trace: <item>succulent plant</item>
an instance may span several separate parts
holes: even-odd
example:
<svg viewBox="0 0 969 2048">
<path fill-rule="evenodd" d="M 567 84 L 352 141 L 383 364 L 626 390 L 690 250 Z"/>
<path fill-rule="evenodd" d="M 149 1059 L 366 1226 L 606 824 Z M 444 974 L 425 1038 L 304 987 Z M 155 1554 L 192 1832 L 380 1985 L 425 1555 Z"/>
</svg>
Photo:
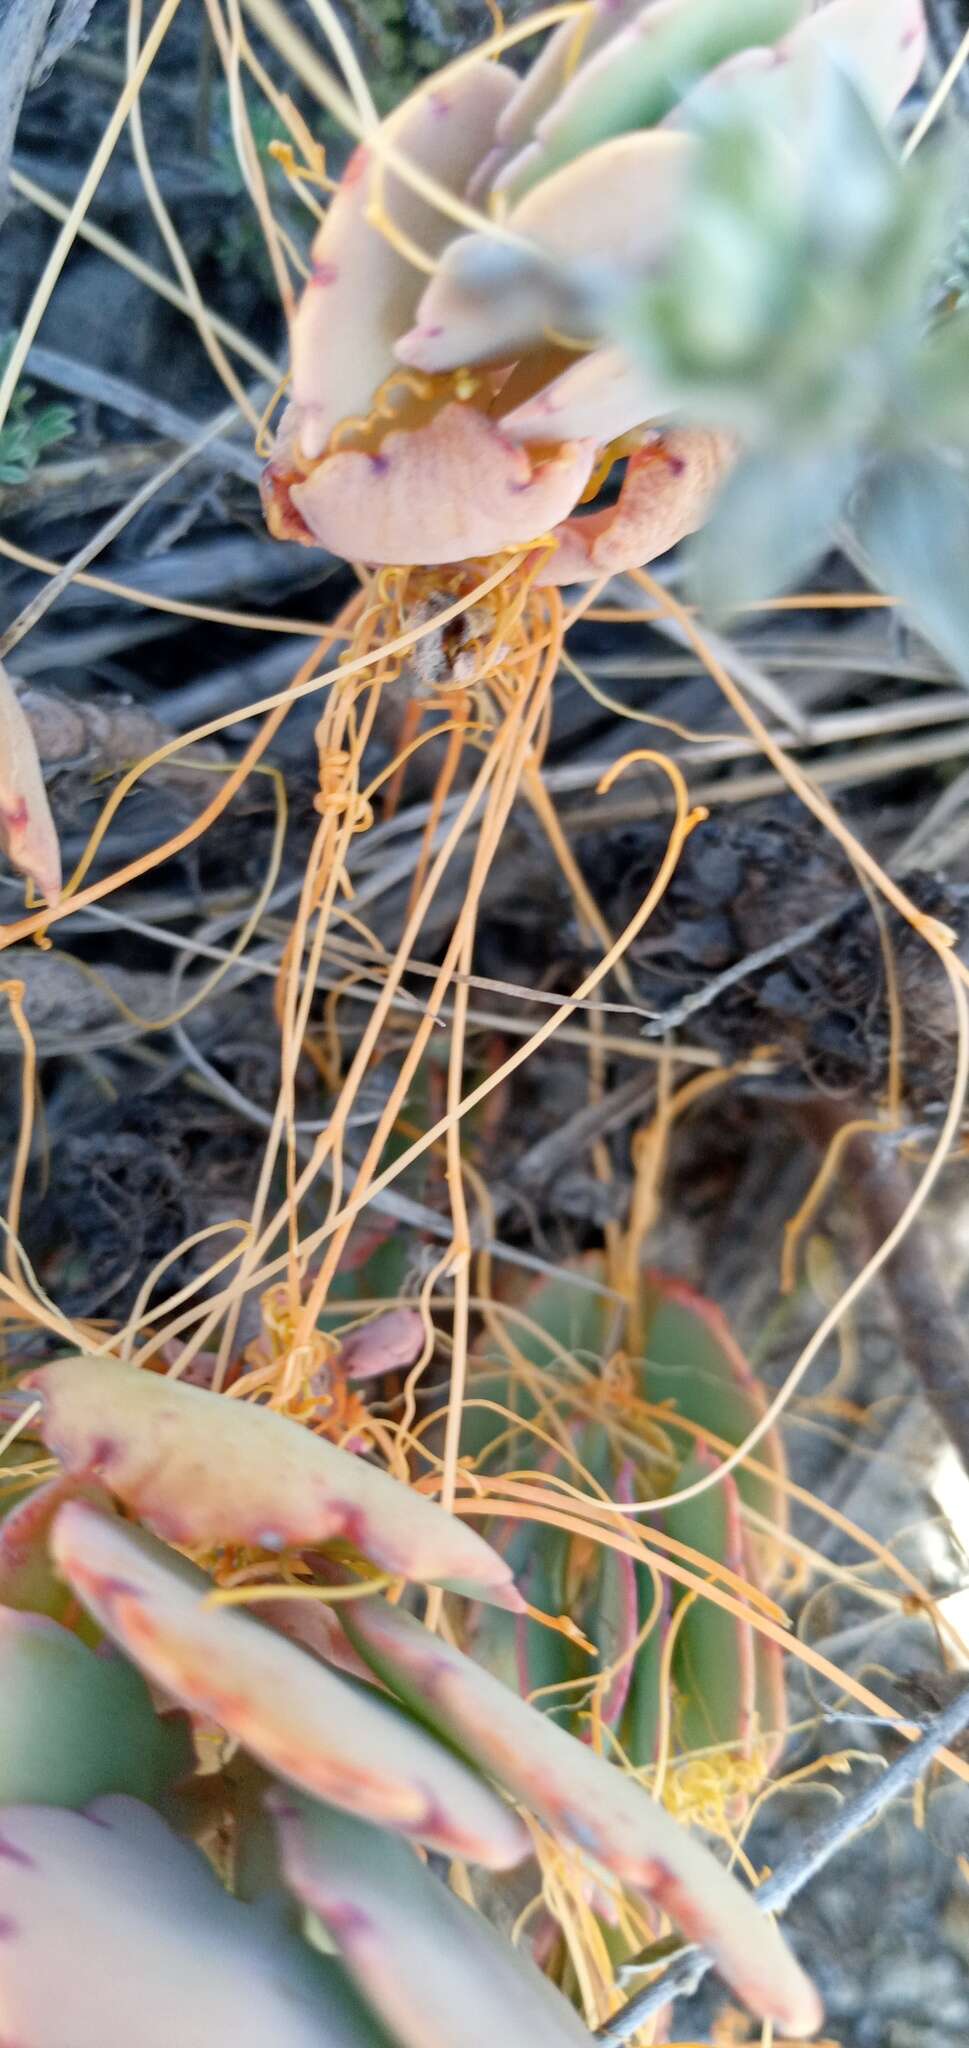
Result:
<svg viewBox="0 0 969 2048">
<path fill-rule="evenodd" d="M 70 407 L 58 403 L 34 406 L 35 388 L 21 381 L 14 396 L 6 423 L 0 430 L 0 484 L 17 484 L 24 481 L 35 469 L 44 450 L 69 438 L 73 428 L 74 414 Z M 0 376 L 7 367 L 16 337 L 13 332 L 0 337 Z"/>
<path fill-rule="evenodd" d="M 781 1653 L 776 1644 L 721 1607 L 667 1583 L 641 1563 L 562 1528 L 496 1522 L 488 1534 L 512 1565 L 530 1607 L 568 1614 L 598 1653 L 594 1663 L 580 1646 L 531 1618 L 473 1609 L 468 1634 L 473 1653 L 584 1737 L 648 1773 L 656 1761 L 667 1700 L 672 1692 L 666 1784 L 670 1802 L 714 1825 L 733 1820 L 759 1785 L 782 1744 L 785 1724 Z M 721 1462 L 724 1449 L 741 1443 L 763 1414 L 766 1399 L 717 1309 L 681 1282 L 648 1269 L 641 1274 L 633 1314 L 617 1325 L 615 1300 L 562 1279 L 534 1284 L 517 1302 L 520 1317 L 505 1326 L 515 1357 L 511 1366 L 491 1335 L 480 1343 L 462 1443 L 480 1471 L 535 1466 L 564 1485 L 593 1482 L 609 1500 L 629 1503 L 685 1490 Z M 757 1470 L 744 1468 L 645 1522 L 644 1531 L 672 1541 L 674 1563 L 685 1545 L 693 1568 L 708 1560 L 748 1586 L 769 1591 L 778 1570 L 779 1549 L 769 1533 L 786 1527 L 785 1497 L 775 1480 L 784 1470 L 780 1439 L 771 1431 L 759 1448 Z M 606 1280 L 605 1259 L 592 1253 L 581 1262 L 586 1278 Z M 563 1353 L 577 1361 L 572 1377 L 563 1368 Z M 565 1452 L 545 1446 L 557 1436 Z"/>
<path fill-rule="evenodd" d="M 737 1993 L 792 2033 L 814 2029 L 818 1999 L 777 1931 L 709 1851 L 636 1783 L 383 1593 L 429 1584 L 459 1589 L 447 1609 L 524 1611 L 508 1561 L 466 1524 L 306 1425 L 231 1392 L 220 1394 L 114 1360 L 74 1356 L 28 1373 L 3 1406 L 51 1454 L 53 1475 L 9 1514 L 0 1534 L 0 1910 L 2 2034 L 37 2048 L 153 2048 L 328 2043 L 333 2048 L 451 2048 L 478 2011 L 482 2036 L 522 2044 L 590 2041 L 576 2010 L 525 1954 L 455 1896 L 418 1849 L 502 1873 L 532 1854 L 532 1815 L 590 1879 L 659 1903 L 686 1935 L 704 1941 Z M 224 1602 L 224 1588 L 253 1580 L 271 1597 L 247 1612 Z M 750 1402 L 748 1390 L 719 1386 L 715 1403 Z"/>
<path fill-rule="evenodd" d="M 674 0 L 595 0 L 558 28 L 524 78 L 490 58 L 461 58 L 419 87 L 353 155 L 314 244 L 311 275 L 292 325 L 292 394 L 265 477 L 264 502 L 272 532 L 369 563 L 444 565 L 545 541 L 536 580 L 564 584 L 645 563 L 699 525 L 737 450 L 732 425 L 695 419 L 635 346 L 611 337 L 614 311 L 661 268 L 683 221 L 711 82 L 727 94 L 752 73 L 790 70 L 812 105 L 821 52 L 849 71 L 879 121 L 886 119 L 918 75 L 925 40 L 920 0 Z M 620 457 L 629 457 L 616 501 L 583 513 Z"/>
</svg>

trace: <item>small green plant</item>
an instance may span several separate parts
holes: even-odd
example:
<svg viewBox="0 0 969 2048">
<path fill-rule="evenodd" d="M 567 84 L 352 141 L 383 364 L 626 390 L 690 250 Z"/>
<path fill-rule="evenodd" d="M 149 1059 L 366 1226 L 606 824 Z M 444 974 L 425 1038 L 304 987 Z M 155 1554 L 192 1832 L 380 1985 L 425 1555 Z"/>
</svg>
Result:
<svg viewBox="0 0 969 2048">
<path fill-rule="evenodd" d="M 68 438 L 73 431 L 74 415 L 71 407 L 58 403 L 34 406 L 35 388 L 22 382 L 14 395 L 6 423 L 0 430 L 0 484 L 17 484 L 23 482 L 35 469 L 44 451 Z M 4 372 L 12 352 L 15 336 L 9 333 L 0 340 L 0 377 Z"/>
</svg>

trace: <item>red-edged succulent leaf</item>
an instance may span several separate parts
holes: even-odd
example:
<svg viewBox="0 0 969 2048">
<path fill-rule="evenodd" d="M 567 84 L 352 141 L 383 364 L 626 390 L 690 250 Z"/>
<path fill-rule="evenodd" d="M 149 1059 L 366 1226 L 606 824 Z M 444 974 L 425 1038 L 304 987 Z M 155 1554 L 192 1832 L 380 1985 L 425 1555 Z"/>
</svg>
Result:
<svg viewBox="0 0 969 2048">
<path fill-rule="evenodd" d="M 476 1532 L 374 1466 L 267 1409 L 103 1359 L 79 1357 L 37 1369 L 23 1383 L 44 1402 L 35 1428 L 71 1474 L 96 1479 L 159 1535 L 183 1548 L 208 1550 L 236 1544 L 278 1552 L 343 1539 L 390 1572 L 420 1581 L 436 1582 L 518 1609 L 509 1568 Z"/>
<path fill-rule="evenodd" d="M 704 523 L 717 490 L 736 458 L 737 446 L 734 436 L 705 428 L 686 427 L 657 433 L 630 457 L 616 503 L 601 510 L 567 519 L 556 531 L 557 547 L 538 580 L 561 585 L 619 573 L 645 564 L 663 554 Z"/>
<path fill-rule="evenodd" d="M 636 1563 L 624 1553 L 610 1548 L 602 1548 L 600 1555 L 597 1590 L 592 1623 L 593 1633 L 602 1668 L 614 1667 L 601 1704 L 602 1719 L 609 1728 L 619 1726 L 629 1696 L 635 1661 L 635 1641 L 641 1621 Z M 618 1472 L 614 1497 L 621 1503 L 631 1502 L 636 1496 L 634 1468 L 627 1460 Z"/>
<path fill-rule="evenodd" d="M 633 1663 L 630 1686 L 621 1729 L 622 1745 L 634 1769 L 647 1770 L 656 1762 L 662 1717 L 663 1667 L 664 1644 L 670 1620 L 671 1604 L 669 1580 L 658 1579 L 658 1593 L 647 1567 L 636 1564 L 639 1628 L 655 1615 L 650 1630 L 640 1645 Z"/>
<path fill-rule="evenodd" d="M 568 442 L 535 455 L 504 437 L 497 426 L 471 403 L 448 402 L 427 423 L 387 430 L 374 453 L 348 447 L 325 457 L 306 477 L 290 469 L 284 439 L 267 474 L 263 498 L 271 529 L 279 535 L 371 563 L 446 564 L 533 542 L 569 514 L 588 482 L 596 449 L 590 442 Z"/>
<path fill-rule="evenodd" d="M 429 1873 L 407 1846 L 346 1815 L 282 1796 L 271 1800 L 279 1835 L 284 1875 L 291 1889 L 325 1924 L 364 1997 L 405 2048 L 454 2048 L 455 2043 L 473 2040 L 515 2048 L 589 2048 L 592 2038 L 568 2002 L 510 1942 Z"/>
<path fill-rule="evenodd" d="M 68 1631 L 45 1616 L 0 1609 L 0 1805 L 40 1802 L 76 1807 L 105 1792 L 128 1792 L 153 1802 L 194 1768 L 194 1752 L 182 1718 L 160 1720 L 140 1674 L 120 1658 L 97 1655 Z"/>
<path fill-rule="evenodd" d="M 126 1797 L 107 1797 L 80 1813 L 44 1806 L 16 1806 L 0 1811 L 0 2032 L 4 2041 L 37 2048 L 196 2048 L 360 2048 L 386 2048 L 386 2039 L 351 1998 L 341 1971 L 263 1913 L 227 1896 L 200 1852 L 182 1843 L 150 1809 Z"/>
<path fill-rule="evenodd" d="M 321 1600 L 294 1600 L 283 1597 L 277 1600 L 259 1600 L 257 1617 L 259 1621 L 315 1657 L 365 1683 L 373 1684 L 373 1675 L 366 1663 L 353 1648 L 338 1618 L 338 1609 Z M 480 1611 L 500 1618 L 508 1627 L 514 1627 L 517 1619 L 506 1615 L 501 1611 L 488 1608 Z"/>
<path fill-rule="evenodd" d="M 53 1551 L 59 1569 L 104 1628 L 150 1679 L 181 1704 L 215 1721 L 268 1768 L 308 1792 L 449 1852 L 502 1869 L 520 1860 L 529 1843 L 519 1819 L 480 1778 L 395 1707 L 332 1671 L 245 1612 L 205 1605 L 210 1586 L 204 1575 L 149 1537 L 76 1503 L 61 1509 L 53 1531 Z"/>
<path fill-rule="evenodd" d="M 378 199 L 377 150 L 362 145 L 354 152 L 314 243 L 310 278 L 297 310 L 292 333 L 293 388 L 299 455 L 312 461 L 322 453 L 336 424 L 347 416 L 369 414 L 377 390 L 394 367 L 393 342 L 410 326 L 422 285 L 422 273 L 369 216 Z M 496 121 L 517 86 L 514 74 L 499 64 L 481 63 L 431 77 L 383 122 L 381 138 L 450 192 L 459 193 L 493 140 Z M 388 169 L 383 179 L 382 208 L 389 222 L 432 258 L 455 233 L 450 218 Z"/>
<path fill-rule="evenodd" d="M 693 1600 L 678 1629 L 674 1655 L 674 1673 L 678 1693 L 677 1738 L 684 1751 L 729 1743 L 744 1758 L 750 1753 L 754 1731 L 755 1683 L 754 1633 L 750 1625 L 699 1595 Z M 704 1493 L 665 1510 L 663 1518 L 669 1534 L 742 1576 L 746 1567 L 740 1499 L 733 1477 L 729 1474 Z M 679 1472 L 676 1487 L 685 1489 L 715 1470 L 718 1460 L 700 1443 Z"/>
<path fill-rule="evenodd" d="M 51 1567 L 48 1542 L 51 1525 L 59 1508 L 69 1499 L 83 1497 L 95 1505 L 109 1506 L 109 1495 L 96 1484 L 88 1484 L 63 1476 L 46 1482 L 11 1509 L 0 1524 L 0 1605 L 64 1620 L 75 1602 Z"/>
<path fill-rule="evenodd" d="M 760 1419 L 766 1406 L 764 1391 L 719 1308 L 686 1283 L 654 1268 L 642 1269 L 638 1307 L 642 1338 L 637 1394 L 664 1407 L 663 1424 L 680 1463 L 691 1454 L 699 1432 L 706 1431 L 732 1446 L 740 1444 Z M 588 1365 L 603 1361 L 613 1341 L 613 1302 L 571 1282 L 567 1266 L 557 1279 L 530 1284 L 515 1299 L 534 1327 L 514 1324 L 515 1346 L 540 1370 L 556 1370 L 556 1351 L 543 1334 Z M 783 1448 L 774 1429 L 757 1446 L 756 1461 L 767 1468 L 767 1477 L 740 1469 L 736 1478 L 742 1499 L 783 1530 L 786 1525 Z M 487 1338 L 477 1349 L 474 1393 L 489 1391 L 517 1406 L 526 1418 L 536 1411 L 528 1391 L 510 1390 L 506 1375 L 500 1375 L 501 1355 Z M 480 1455 L 505 1426 L 501 1419 L 471 1408 L 462 1437 L 464 1446 Z M 590 1253 L 575 1262 L 590 1279 L 606 1279 L 603 1255 Z M 533 1440 L 524 1434 L 513 1450 L 517 1461 L 534 1463 Z"/>
<path fill-rule="evenodd" d="M 488 1673 L 405 1614 L 378 1600 L 358 1604 L 344 1616 L 347 1633 L 377 1672 L 422 1717 L 504 1785 L 553 1829 L 598 1860 L 625 1882 L 648 1893 L 687 1935 L 709 1949 L 729 1984 L 756 2012 L 770 2016 L 795 2036 L 814 2031 L 822 2016 L 818 1996 L 775 1927 L 765 1921 L 733 1877 L 631 1779 L 522 1701 Z"/>
<path fill-rule="evenodd" d="M 642 1370 L 642 1390 L 647 1399 L 669 1405 L 662 1424 L 683 1456 L 688 1456 L 697 1440 L 695 1433 L 676 1429 L 676 1415 L 732 1445 L 740 1445 L 763 1415 L 766 1405 L 765 1393 L 718 1306 L 685 1283 L 649 1269 L 642 1276 L 647 1351 Z M 757 1447 L 756 1459 L 769 1470 L 767 1478 L 739 1467 L 736 1477 L 741 1498 L 783 1530 L 786 1526 L 786 1495 L 778 1482 L 786 1475 L 783 1450 L 777 1430 L 770 1431 Z M 753 1546 L 759 1555 L 760 1541 Z"/>
<path fill-rule="evenodd" d="M 60 851 L 32 730 L 6 670 L 0 662 L 0 847 L 13 865 L 33 882 L 41 894 L 52 903 L 59 895 L 61 883 Z"/>
</svg>

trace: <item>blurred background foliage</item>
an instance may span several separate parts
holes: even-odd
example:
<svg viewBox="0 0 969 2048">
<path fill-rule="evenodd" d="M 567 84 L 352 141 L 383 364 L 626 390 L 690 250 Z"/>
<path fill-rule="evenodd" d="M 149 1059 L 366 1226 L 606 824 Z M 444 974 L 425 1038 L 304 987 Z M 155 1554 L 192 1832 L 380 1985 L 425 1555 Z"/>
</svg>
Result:
<svg viewBox="0 0 969 2048">
<path fill-rule="evenodd" d="M 616 336 L 643 362 L 673 411 L 735 429 L 744 452 L 710 522 L 690 547 L 693 592 L 705 609 L 720 614 L 795 584 L 836 536 L 853 549 L 876 582 L 904 600 L 947 658 L 969 676 L 969 610 L 964 571 L 969 518 L 965 455 L 969 429 L 969 236 L 965 211 L 965 151 L 949 139 L 925 142 L 907 161 L 884 135 L 849 77 L 831 63 L 809 80 L 798 66 L 704 87 L 693 108 L 698 147 L 688 202 L 671 256 L 655 277 L 631 290 L 615 286 L 609 319 Z"/>
</svg>

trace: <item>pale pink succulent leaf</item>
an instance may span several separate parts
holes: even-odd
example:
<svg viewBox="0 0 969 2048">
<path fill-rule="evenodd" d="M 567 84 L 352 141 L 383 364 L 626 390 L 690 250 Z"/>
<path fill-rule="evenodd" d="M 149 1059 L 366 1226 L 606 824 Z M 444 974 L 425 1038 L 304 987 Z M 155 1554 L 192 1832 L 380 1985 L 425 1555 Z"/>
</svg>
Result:
<svg viewBox="0 0 969 2048">
<path fill-rule="evenodd" d="M 653 420 L 670 407 L 676 396 L 655 374 L 631 360 L 620 347 L 611 345 L 595 349 L 575 359 L 559 376 L 505 414 L 501 395 L 493 411 L 500 417 L 501 432 L 515 442 L 539 442 L 543 439 L 590 439 L 602 446 Z"/>
<path fill-rule="evenodd" d="M 414 328 L 396 344 L 399 359 L 428 372 L 491 360 L 499 361 L 540 343 L 549 327 L 592 339 L 600 322 L 597 288 L 620 277 L 640 280 L 669 248 L 679 215 L 695 145 L 692 137 L 669 129 L 618 136 L 572 161 L 532 190 L 511 211 L 504 226 L 521 240 L 521 251 L 481 235 L 460 238 L 449 246 L 421 299 Z M 528 262 L 528 249 L 540 260 Z"/>
<path fill-rule="evenodd" d="M 381 1311 L 345 1335 L 340 1346 L 338 1366 L 354 1383 L 379 1377 L 391 1371 L 407 1369 L 420 1357 L 424 1342 L 424 1322 L 419 1310 L 403 1306 Z"/>
<path fill-rule="evenodd" d="M 265 1914 L 226 1895 L 201 1853 L 180 1841 L 151 1809 L 128 1797 L 101 1798 L 81 1813 L 45 1806 L 10 1806 L 0 1813 L 0 2037 L 32 2048 L 259 2048 L 387 2048 L 386 2038 L 348 1992 L 342 1970 Z"/>
<path fill-rule="evenodd" d="M 436 1739 L 375 1693 L 340 1676 L 246 1612 L 205 1604 L 211 1588 L 205 1576 L 146 1534 L 76 1503 L 62 1508 L 53 1531 L 53 1553 L 59 1569 L 97 1620 L 146 1676 L 180 1704 L 213 1720 L 270 1770 L 304 1790 L 458 1856 L 503 1869 L 521 1860 L 528 1835 L 515 1815 L 473 1770 L 445 1751 Z"/>
<path fill-rule="evenodd" d="M 81 1356 L 37 1369 L 23 1383 L 44 1402 L 36 1430 L 72 1476 L 95 1479 L 158 1534 L 185 1549 L 214 1549 L 231 1544 L 273 1551 L 347 1541 L 387 1571 L 420 1581 L 437 1582 L 518 1608 L 509 1569 L 474 1530 L 365 1460 L 339 1448 L 300 1425 L 269 1410 L 106 1359 Z"/>
<path fill-rule="evenodd" d="M 290 339 L 299 451 L 309 461 L 323 453 L 335 425 L 345 417 L 369 414 L 375 393 L 394 367 L 393 343 L 411 325 L 424 274 L 367 215 L 378 199 L 389 221 L 430 258 L 436 257 L 455 231 L 453 221 L 388 169 L 380 196 L 373 168 L 379 143 L 357 147 L 314 243 L 310 278 L 296 314 Z M 385 120 L 380 137 L 453 194 L 460 193 L 493 139 L 496 120 L 516 88 L 515 74 L 497 63 L 481 62 L 452 73 L 450 69 L 435 74 Z"/>
<path fill-rule="evenodd" d="M 847 70 L 879 120 L 887 121 L 915 83 L 924 62 L 926 46 L 926 24 L 921 0 L 829 0 L 794 28 L 781 45 L 783 53 L 793 58 L 814 49 L 833 57 Z"/>
<path fill-rule="evenodd" d="M 331 454 L 305 481 L 291 484 L 290 499 L 315 542 L 351 559 L 374 563 L 445 564 L 530 544 L 554 528 L 570 511 L 588 482 L 595 451 L 591 442 L 567 443 L 537 457 L 507 439 L 486 416 L 469 403 L 448 403 L 427 424 L 408 431 L 389 431 L 376 454 L 347 450 Z"/>
<path fill-rule="evenodd" d="M 0 1805 L 40 1802 L 77 1807 L 105 1792 L 127 1792 L 149 1801 L 158 1800 L 174 1782 L 192 1772 L 195 1757 L 183 1721 L 160 1720 L 141 1675 L 121 1658 L 98 1655 L 54 1620 L 0 1608 Z"/>
<path fill-rule="evenodd" d="M 556 531 L 557 549 L 539 571 L 539 582 L 566 584 L 619 573 L 646 564 L 667 551 L 703 523 L 718 488 L 736 456 L 735 437 L 706 428 L 676 428 L 656 435 L 630 457 L 615 506 L 566 520 Z"/>
<path fill-rule="evenodd" d="M 352 1640 L 382 1678 L 429 1723 L 499 1781 L 558 1835 L 570 1840 L 623 1881 L 653 1897 L 686 1936 L 709 1949 L 730 1986 L 757 2013 L 770 2016 L 795 2037 L 815 2031 L 822 2013 L 817 1995 L 776 1928 L 762 1918 L 752 1900 L 703 1845 L 678 1825 L 635 1781 L 517 1697 L 497 1679 L 407 1615 L 379 1600 L 360 1604 L 344 1621 Z"/>
<path fill-rule="evenodd" d="M 351 1817 L 284 1794 L 269 1796 L 278 1831 L 284 1876 L 291 1890 L 324 1923 L 363 1996 L 405 2048 L 448 2048 L 471 2041 L 518 2048 L 592 2048 L 592 2035 L 559 1991 L 508 1941 L 429 1872 L 408 1846 Z"/>
<path fill-rule="evenodd" d="M 662 123 L 681 97 L 703 75 L 748 46 L 774 43 L 792 29 L 802 11 L 801 0 L 656 0 L 610 40 L 574 77 L 537 124 L 534 141 L 495 178 L 495 187 L 515 198 L 563 165 L 611 137 Z"/>
<path fill-rule="evenodd" d="M 562 22 L 545 41 L 539 54 L 525 74 L 498 119 L 497 143 L 506 150 L 518 149 L 531 139 L 535 125 L 578 71 L 636 14 L 642 12 L 641 0 L 597 0 L 580 14 Z"/>
<path fill-rule="evenodd" d="M 57 900 L 61 885 L 60 850 L 32 730 L 7 671 L 0 662 L 0 848 L 12 865 L 33 882 L 39 893 L 51 903 Z"/>
</svg>

